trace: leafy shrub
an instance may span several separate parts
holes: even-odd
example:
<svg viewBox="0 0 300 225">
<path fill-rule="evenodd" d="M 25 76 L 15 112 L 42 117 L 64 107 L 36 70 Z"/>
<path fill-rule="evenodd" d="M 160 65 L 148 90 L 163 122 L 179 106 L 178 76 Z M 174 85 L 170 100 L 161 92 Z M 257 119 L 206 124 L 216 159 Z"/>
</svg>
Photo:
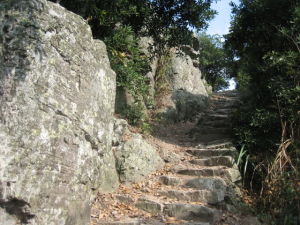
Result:
<svg viewBox="0 0 300 225">
<path fill-rule="evenodd" d="M 254 1 L 242 0 L 240 6 L 234 5 L 233 11 L 235 17 L 232 23 L 231 31 L 227 36 L 226 46 L 228 51 L 231 55 L 235 72 L 239 82 L 238 87 L 242 94 L 242 104 L 235 118 L 235 126 L 236 142 L 239 147 L 244 146 L 247 151 L 252 167 L 248 172 L 248 184 L 257 183 L 253 191 L 258 192 L 257 205 L 258 211 L 266 216 L 268 224 L 295 225 L 300 223 L 300 204 L 299 193 L 300 161 L 299 147 L 300 133 L 300 69 L 299 65 L 300 59 L 300 1 L 286 0 L 278 0 L 274 1 L 260 0 Z"/>
<path fill-rule="evenodd" d="M 131 125 L 138 126 L 142 126 L 144 121 L 146 120 L 146 116 L 144 112 L 144 107 L 139 103 L 135 103 L 137 104 L 129 105 L 124 108 L 122 113 Z"/>
<path fill-rule="evenodd" d="M 149 70 L 149 61 L 147 57 L 141 53 L 138 44 L 138 40 L 130 26 L 121 26 L 116 29 L 112 36 L 105 39 L 105 43 L 107 44 L 112 68 L 113 68 L 117 75 L 117 85 L 121 87 L 127 88 L 132 95 L 137 99 L 141 96 L 146 96 L 148 93 L 148 79 L 145 75 Z"/>
<path fill-rule="evenodd" d="M 199 61 L 201 69 L 207 81 L 212 87 L 214 91 L 216 91 L 227 88 L 229 84 L 227 80 L 229 78 L 226 69 L 226 62 L 227 64 L 225 53 L 221 39 L 221 37 L 215 35 L 213 36 L 202 33 L 198 35 L 198 39 L 200 43 L 200 54 Z"/>
</svg>

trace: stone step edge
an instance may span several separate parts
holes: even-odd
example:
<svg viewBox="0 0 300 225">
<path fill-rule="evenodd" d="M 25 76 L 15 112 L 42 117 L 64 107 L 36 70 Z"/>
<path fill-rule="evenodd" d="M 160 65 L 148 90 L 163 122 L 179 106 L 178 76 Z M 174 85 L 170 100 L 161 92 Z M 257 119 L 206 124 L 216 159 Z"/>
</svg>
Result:
<svg viewBox="0 0 300 225">
<path fill-rule="evenodd" d="M 194 215 L 193 211 L 198 210 L 198 213 L 197 211 L 198 217 L 204 216 L 202 223 L 204 220 L 213 221 L 215 220 L 215 214 L 219 214 L 219 210 L 215 209 L 203 204 L 199 204 L 177 203 L 161 203 L 160 201 L 156 201 L 145 198 L 140 198 L 136 204 L 135 205 L 136 208 L 140 209 L 149 213 L 153 215 L 165 215 L 182 219 L 187 219 L 182 217 L 180 214 L 191 213 L 189 214 Z M 176 210 L 179 215 L 176 216 Z"/>
</svg>

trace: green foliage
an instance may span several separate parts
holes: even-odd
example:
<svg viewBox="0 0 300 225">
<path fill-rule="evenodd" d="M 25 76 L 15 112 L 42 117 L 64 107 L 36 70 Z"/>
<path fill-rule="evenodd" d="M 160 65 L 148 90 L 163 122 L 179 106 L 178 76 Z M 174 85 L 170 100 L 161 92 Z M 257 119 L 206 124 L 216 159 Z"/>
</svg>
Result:
<svg viewBox="0 0 300 225">
<path fill-rule="evenodd" d="M 157 100 L 159 101 L 159 99 L 170 92 L 171 86 L 171 80 L 170 73 L 171 67 L 170 69 L 171 61 L 170 63 L 171 57 L 169 51 L 165 51 L 159 58 L 157 65 L 157 70 L 155 76 L 155 92 Z"/>
<path fill-rule="evenodd" d="M 249 158 L 250 156 L 245 148 L 245 145 L 243 145 L 240 150 L 236 160 L 236 164 L 239 168 L 239 170 L 243 173 L 241 173 L 243 177 L 243 183 L 245 183 L 245 180 L 247 172 L 249 162 Z"/>
<path fill-rule="evenodd" d="M 191 29 L 199 31 L 207 27 L 207 21 L 211 20 L 214 16 L 216 12 L 209 7 L 214 0 L 170 0 L 166 1 L 158 0 L 149 0 L 151 11 L 151 16 L 147 20 L 145 26 L 147 31 L 149 35 L 153 37 L 155 42 L 160 50 L 164 50 L 165 46 L 173 47 L 182 44 L 187 44 L 190 42 L 192 35 Z"/>
<path fill-rule="evenodd" d="M 236 141 L 239 146 L 244 146 L 250 155 L 249 159 L 254 165 L 251 171 L 255 173 L 255 182 L 260 184 L 261 189 L 258 204 L 260 212 L 266 212 L 271 215 L 272 224 L 279 224 L 292 225 L 299 224 L 300 218 L 298 213 L 300 209 L 299 192 L 299 183 L 293 182 L 299 178 L 300 166 L 299 148 L 300 132 L 299 126 L 300 122 L 300 86 L 300 69 L 299 65 L 300 59 L 300 2 L 292 0 L 259 0 L 255 1 L 243 0 L 239 6 L 233 5 L 234 18 L 231 25 L 230 32 L 226 38 L 226 47 L 228 56 L 231 60 L 231 70 L 238 79 L 238 87 L 243 97 L 241 106 L 236 116 L 235 125 Z"/>
<path fill-rule="evenodd" d="M 149 70 L 149 62 L 147 57 L 141 54 L 140 50 L 138 46 L 138 41 L 132 30 L 130 26 L 122 26 L 117 28 L 113 34 L 113 35 L 105 39 L 105 43 L 107 44 L 111 65 L 113 69 L 117 75 L 117 85 L 121 87 L 127 88 L 136 100 L 139 100 L 139 98 L 148 95 L 148 80 L 145 75 Z"/>
<path fill-rule="evenodd" d="M 149 60 L 145 55 L 140 52 L 138 45 L 138 39 L 143 36 L 153 37 L 154 43 L 153 53 L 163 53 L 167 47 L 189 43 L 192 34 L 191 29 L 199 30 L 205 28 L 208 20 L 212 19 L 215 13 L 210 7 L 212 0 L 172 0 L 168 1 L 156 0 L 61 0 L 60 4 L 69 10 L 81 15 L 91 26 L 94 37 L 100 39 L 104 40 L 107 45 L 112 68 L 114 69 L 117 75 L 117 85 L 129 91 L 134 98 L 137 104 L 149 106 L 154 103 L 148 96 L 148 81 L 145 76 L 149 68 Z M 135 124 L 140 115 L 136 113 L 137 110 L 134 105 L 134 110 L 130 109 L 127 114 Z"/>
<path fill-rule="evenodd" d="M 139 31 L 144 25 L 145 19 L 149 17 L 150 9 L 147 0 L 85 0 L 62 0 L 60 4 L 72 11 L 82 16 L 87 19 L 92 28 L 94 36 L 98 38 L 102 39 L 111 35 L 114 31 L 116 24 L 120 24 L 127 25 L 131 26 L 135 32 Z"/>
<path fill-rule="evenodd" d="M 126 107 L 122 112 L 123 116 L 128 120 L 130 124 L 137 126 L 142 126 L 145 122 L 145 107 L 143 107 L 143 103 L 148 101 L 148 79 L 145 75 L 149 70 L 149 61 L 147 57 L 141 53 L 138 45 L 138 41 L 131 27 L 127 26 L 121 26 L 114 31 L 113 35 L 105 39 L 105 43 L 107 44 L 108 51 L 112 69 L 116 72 L 117 76 L 117 86 L 124 88 L 126 88 L 133 97 L 135 101 L 135 103 Z"/>
<path fill-rule="evenodd" d="M 211 10 L 210 7 L 212 0 L 169 0 L 167 1 L 157 0 L 87 0 L 62 0 L 61 4 L 68 9 L 82 16 L 87 19 L 92 27 L 93 32 L 96 38 L 102 38 L 111 36 L 114 31 L 115 25 L 120 24 L 131 27 L 136 34 L 142 34 L 145 36 L 150 36 L 154 38 L 156 46 L 162 51 L 166 45 L 171 46 L 176 46 L 179 44 L 188 43 L 191 37 L 191 29 L 200 30 L 206 27 L 209 20 L 213 18 L 215 11 Z"/>
<path fill-rule="evenodd" d="M 143 107 L 140 103 L 135 103 L 137 104 L 130 105 L 125 108 L 124 109 L 122 113 L 126 118 L 130 124 L 135 126 L 142 125 L 142 124 L 145 120 L 144 108 Z"/>
<path fill-rule="evenodd" d="M 215 35 L 213 36 L 202 33 L 198 35 L 198 39 L 200 44 L 200 54 L 199 61 L 201 66 L 201 70 L 204 74 L 205 77 L 208 82 L 213 88 L 214 92 L 215 91 L 227 88 L 229 85 L 227 79 L 229 78 L 226 71 L 226 57 L 222 42 L 220 37 Z"/>
</svg>

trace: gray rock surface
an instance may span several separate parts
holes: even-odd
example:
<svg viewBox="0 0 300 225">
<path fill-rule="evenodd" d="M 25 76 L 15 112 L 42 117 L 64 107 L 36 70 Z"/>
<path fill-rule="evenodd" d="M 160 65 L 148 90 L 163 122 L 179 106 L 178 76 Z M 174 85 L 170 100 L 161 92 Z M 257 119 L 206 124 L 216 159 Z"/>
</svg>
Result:
<svg viewBox="0 0 300 225">
<path fill-rule="evenodd" d="M 114 146 L 114 151 L 116 159 L 116 167 L 119 174 L 120 181 L 125 183 L 130 182 L 137 182 L 142 180 L 148 175 L 158 169 L 162 167 L 164 164 L 157 151 L 149 144 L 144 140 L 140 134 L 136 134 L 129 131 L 127 122 L 124 120 L 116 119 L 115 121 L 114 130 L 115 132 L 113 140 Z"/>
<path fill-rule="evenodd" d="M 212 91 L 210 87 L 202 76 L 197 58 L 199 54 L 199 44 L 195 37 L 192 42 L 192 46 L 181 46 L 181 49 L 173 48 L 169 51 L 170 56 L 162 56 L 153 58 L 150 65 L 151 71 L 146 75 L 149 79 L 149 98 L 157 100 L 158 113 L 162 114 L 162 116 L 168 120 L 175 121 L 180 121 L 184 120 L 195 119 L 195 116 L 207 108 L 207 102 L 208 96 Z M 142 37 L 139 44 L 141 50 L 146 56 L 151 57 L 149 50 L 154 44 L 153 40 L 148 37 Z M 165 72 L 163 79 L 159 73 L 162 58 L 164 58 L 163 63 Z M 162 86 L 170 90 L 163 90 L 167 93 L 157 93 L 158 89 Z"/>
<path fill-rule="evenodd" d="M 177 121 L 188 120 L 193 118 L 202 111 L 207 108 L 207 103 L 208 97 L 210 90 L 209 86 L 205 80 L 202 76 L 200 69 L 194 65 L 193 61 L 190 55 L 177 49 L 171 49 L 171 57 L 169 74 L 171 87 L 170 88 L 170 93 L 164 97 L 162 105 L 164 106 L 160 111 L 164 113 L 169 120 L 173 120 Z"/>
<path fill-rule="evenodd" d="M 90 215 L 90 203 L 97 191 L 110 191 L 118 186 L 118 180 L 113 153 L 111 149 L 113 125 L 112 120 L 115 95 L 115 74 L 110 68 L 105 46 L 103 42 L 93 40 L 89 25 L 80 17 L 67 11 L 59 5 L 43 0 L 6 0 L 0 2 L 0 224 L 25 224 L 48 225 L 52 224 L 81 225 L 88 224 Z"/>
</svg>

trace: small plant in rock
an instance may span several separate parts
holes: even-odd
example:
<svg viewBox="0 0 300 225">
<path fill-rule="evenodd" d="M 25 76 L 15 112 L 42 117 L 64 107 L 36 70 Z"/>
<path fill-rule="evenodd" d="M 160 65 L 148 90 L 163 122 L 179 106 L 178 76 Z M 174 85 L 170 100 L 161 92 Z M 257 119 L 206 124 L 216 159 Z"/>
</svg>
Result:
<svg viewBox="0 0 300 225">
<path fill-rule="evenodd" d="M 155 76 L 155 93 L 157 101 L 158 103 L 159 101 L 159 99 L 164 96 L 170 92 L 171 85 L 170 82 L 171 82 L 170 71 L 171 67 L 170 69 L 171 61 L 170 63 L 171 57 L 168 49 L 160 56 L 158 63 L 157 70 Z"/>
<path fill-rule="evenodd" d="M 141 126 L 146 119 L 146 117 L 145 112 L 144 114 L 145 108 L 139 103 L 138 103 L 131 105 L 127 106 L 123 109 L 122 113 L 131 125 L 137 126 Z"/>
</svg>

